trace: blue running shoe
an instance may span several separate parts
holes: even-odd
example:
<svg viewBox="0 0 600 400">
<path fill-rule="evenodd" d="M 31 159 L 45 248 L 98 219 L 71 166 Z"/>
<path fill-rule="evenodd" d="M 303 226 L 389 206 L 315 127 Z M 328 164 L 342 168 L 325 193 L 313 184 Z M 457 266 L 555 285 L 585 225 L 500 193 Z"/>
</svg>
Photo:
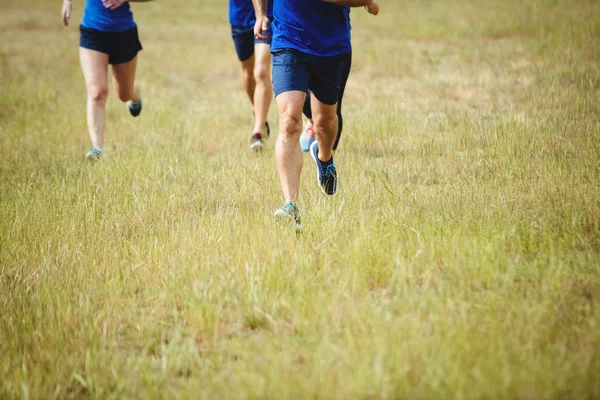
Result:
<svg viewBox="0 0 600 400">
<path fill-rule="evenodd" d="M 295 225 L 296 233 L 302 230 L 300 214 L 298 209 L 294 202 L 287 202 L 281 209 L 277 210 L 274 214 L 275 219 L 293 222 Z"/>
<path fill-rule="evenodd" d="M 327 162 L 322 162 L 318 157 L 318 142 L 314 141 L 311 146 L 310 151 L 311 155 L 315 162 L 317 167 L 317 181 L 322 191 L 327 195 L 332 195 L 336 193 L 337 189 L 337 174 L 335 166 L 334 167 L 333 157 Z"/>
<path fill-rule="evenodd" d="M 100 160 L 103 154 L 102 150 L 95 147 L 94 147 L 86 153 L 84 160 L 89 162 L 93 162 L 98 161 Z"/>
<path fill-rule="evenodd" d="M 140 99 L 136 102 L 134 104 L 134 102 L 130 100 L 126 102 L 126 106 L 130 114 L 134 117 L 135 117 L 139 116 L 142 110 L 142 100 L 140 95 Z"/>
<path fill-rule="evenodd" d="M 309 123 L 305 129 L 303 131 L 300 138 L 300 145 L 302 152 L 309 152 L 312 144 L 316 140 L 315 136 L 315 132 L 313 126 Z"/>
</svg>

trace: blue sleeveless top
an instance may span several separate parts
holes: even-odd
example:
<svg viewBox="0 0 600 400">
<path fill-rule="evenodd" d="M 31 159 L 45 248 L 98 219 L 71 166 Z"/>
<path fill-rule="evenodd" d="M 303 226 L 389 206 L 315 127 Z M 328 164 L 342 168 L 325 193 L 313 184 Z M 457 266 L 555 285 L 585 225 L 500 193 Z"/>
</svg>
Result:
<svg viewBox="0 0 600 400">
<path fill-rule="evenodd" d="M 116 9 L 112 10 L 105 8 L 101 0 L 86 0 L 86 4 L 81 25 L 86 28 L 106 32 L 119 32 L 128 30 L 134 28 L 136 25 L 133 18 L 133 14 L 130 8 L 129 2 L 126 2 Z"/>
</svg>

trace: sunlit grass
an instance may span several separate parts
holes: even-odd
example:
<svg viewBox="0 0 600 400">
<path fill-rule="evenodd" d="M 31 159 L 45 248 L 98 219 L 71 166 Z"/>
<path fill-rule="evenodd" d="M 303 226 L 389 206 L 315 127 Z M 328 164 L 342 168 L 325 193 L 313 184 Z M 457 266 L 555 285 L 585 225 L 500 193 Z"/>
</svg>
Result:
<svg viewBox="0 0 600 400">
<path fill-rule="evenodd" d="M 85 92 L 77 56 L 77 28 L 61 29 L 58 3 L 10 1 L 0 4 L 0 312 L 0 398 L 136 397 L 233 398 L 600 398 L 600 274 L 600 7 L 596 1 L 385 1 L 378 19 L 353 10 L 354 65 L 345 100 L 345 133 L 335 160 L 340 174 L 340 194 L 326 199 L 316 187 L 312 160 L 306 156 L 300 202 L 305 228 L 301 236 L 272 220 L 272 212 L 283 203 L 270 142 L 261 157 L 247 150 L 252 116 L 242 89 L 224 4 L 158 1 L 134 6 L 144 48 L 138 74 L 144 93 L 144 115 L 134 121 L 111 92 L 105 162 L 86 166 L 81 160 L 89 146 L 84 115 Z M 83 4 L 76 4 L 74 26 L 81 13 Z"/>
</svg>

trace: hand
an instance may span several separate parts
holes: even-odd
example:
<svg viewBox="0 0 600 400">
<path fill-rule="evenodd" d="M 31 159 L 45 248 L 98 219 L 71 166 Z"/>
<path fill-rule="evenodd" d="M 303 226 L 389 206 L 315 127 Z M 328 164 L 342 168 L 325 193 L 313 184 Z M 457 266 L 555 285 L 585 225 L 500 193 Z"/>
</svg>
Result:
<svg viewBox="0 0 600 400">
<path fill-rule="evenodd" d="M 71 0 L 65 0 L 63 1 L 62 10 L 62 21 L 64 26 L 68 28 L 69 19 L 71 15 L 72 7 L 72 5 Z"/>
<path fill-rule="evenodd" d="M 110 8 L 108 9 L 114 10 L 118 8 L 126 2 L 129 0 L 102 0 L 102 2 L 105 8 Z"/>
<path fill-rule="evenodd" d="M 264 16 L 257 18 L 254 29 L 254 34 L 257 39 L 262 40 L 266 40 L 269 36 L 269 32 L 268 34 L 269 29 L 270 21 L 268 17 L 267 16 Z"/>
<path fill-rule="evenodd" d="M 377 0 L 373 0 L 369 5 L 365 6 L 365 8 L 370 14 L 374 15 L 378 15 L 380 7 L 379 8 L 379 4 Z"/>
</svg>

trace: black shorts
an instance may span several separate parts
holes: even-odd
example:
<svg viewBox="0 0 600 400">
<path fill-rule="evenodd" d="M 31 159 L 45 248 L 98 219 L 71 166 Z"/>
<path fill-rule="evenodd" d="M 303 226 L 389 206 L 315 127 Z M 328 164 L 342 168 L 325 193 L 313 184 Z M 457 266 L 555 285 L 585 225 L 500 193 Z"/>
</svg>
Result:
<svg viewBox="0 0 600 400">
<path fill-rule="evenodd" d="M 138 35 L 137 26 L 128 30 L 120 32 L 104 32 L 80 26 L 80 47 L 104 53 L 109 56 L 109 64 L 120 64 L 128 62 L 134 59 L 137 54 L 142 48 Z"/>
</svg>

